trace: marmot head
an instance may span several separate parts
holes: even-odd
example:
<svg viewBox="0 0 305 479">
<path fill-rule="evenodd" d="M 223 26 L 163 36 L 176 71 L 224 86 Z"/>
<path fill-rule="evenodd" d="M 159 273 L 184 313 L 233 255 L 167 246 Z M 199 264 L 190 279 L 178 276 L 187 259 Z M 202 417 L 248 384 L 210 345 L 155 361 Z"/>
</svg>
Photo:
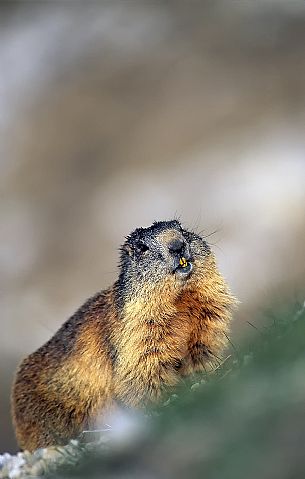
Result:
<svg viewBox="0 0 305 479">
<path fill-rule="evenodd" d="M 213 256 L 207 243 L 198 234 L 185 230 L 177 220 L 156 222 L 148 228 L 138 228 L 129 235 L 121 249 L 121 255 L 119 284 L 120 296 L 131 297 L 145 287 L 145 291 L 149 291 L 148 286 L 155 288 L 169 287 L 177 291 L 187 285 L 196 282 L 196 278 L 202 277 L 209 261 Z"/>
</svg>

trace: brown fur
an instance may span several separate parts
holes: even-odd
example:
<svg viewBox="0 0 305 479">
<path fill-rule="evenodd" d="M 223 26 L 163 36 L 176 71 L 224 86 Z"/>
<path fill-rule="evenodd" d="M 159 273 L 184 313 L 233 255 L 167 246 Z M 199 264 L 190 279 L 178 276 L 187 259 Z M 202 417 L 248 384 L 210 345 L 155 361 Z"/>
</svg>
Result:
<svg viewBox="0 0 305 479">
<path fill-rule="evenodd" d="M 87 301 L 79 311 L 67 321 L 47 343 L 23 361 L 17 373 L 12 396 L 13 419 L 19 444 L 22 448 L 32 450 L 54 444 L 67 442 L 70 438 L 78 436 L 83 429 L 92 427 L 100 414 L 105 415 L 119 404 L 136 407 L 141 407 L 159 399 L 164 389 L 175 385 L 181 377 L 208 369 L 215 363 L 226 344 L 232 305 L 234 301 L 216 267 L 213 253 L 208 253 L 203 261 L 200 257 L 194 259 L 194 273 L 184 282 L 178 280 L 174 274 L 165 275 L 162 281 L 146 281 L 137 292 L 137 285 L 131 285 L 131 291 L 119 312 L 115 298 L 117 284 Z M 159 242 L 169 242 L 173 236 L 169 230 L 156 237 Z"/>
</svg>

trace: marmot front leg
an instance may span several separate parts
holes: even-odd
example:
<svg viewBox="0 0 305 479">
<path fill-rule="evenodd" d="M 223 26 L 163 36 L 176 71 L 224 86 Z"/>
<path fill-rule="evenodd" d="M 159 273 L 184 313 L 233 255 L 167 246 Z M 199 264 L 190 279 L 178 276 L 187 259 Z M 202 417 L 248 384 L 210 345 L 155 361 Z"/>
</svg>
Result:
<svg viewBox="0 0 305 479">
<path fill-rule="evenodd" d="M 224 323 L 214 318 L 203 316 L 203 318 L 198 321 L 198 323 L 191 333 L 188 345 L 188 352 L 183 362 L 180 372 L 182 376 L 189 375 L 197 373 L 210 371 L 220 363 L 221 359 L 219 352 L 223 350 L 227 343 L 228 339 L 228 329 Z"/>
</svg>

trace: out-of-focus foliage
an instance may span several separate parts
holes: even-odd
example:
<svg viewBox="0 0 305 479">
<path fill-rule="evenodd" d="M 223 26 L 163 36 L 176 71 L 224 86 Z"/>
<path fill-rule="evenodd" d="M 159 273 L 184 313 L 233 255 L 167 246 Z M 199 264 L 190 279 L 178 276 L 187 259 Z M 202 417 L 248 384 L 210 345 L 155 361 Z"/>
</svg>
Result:
<svg viewBox="0 0 305 479">
<path fill-rule="evenodd" d="M 51 479 L 96 478 L 141 478 L 170 479 L 178 478 L 241 479 L 248 478 L 301 479 L 305 473 L 305 460 L 303 450 L 305 435 L 305 381 L 304 377 L 305 359 L 305 304 L 291 308 L 282 308 L 273 313 L 273 322 L 257 331 L 257 338 L 237 349 L 233 344 L 231 354 L 211 373 L 197 378 L 198 382 L 181 383 L 168 401 L 148 412 L 148 417 L 129 412 L 122 413 L 113 417 L 108 430 L 97 434 L 93 432 L 66 446 L 39 449 L 32 454 L 26 452 L 15 457 L 0 456 L 0 478 L 9 478 L 37 477 L 45 474 Z M 91 442 L 94 436 L 99 440 L 95 443 Z"/>
<path fill-rule="evenodd" d="M 274 314 L 274 323 L 258 332 L 256 341 L 235 352 L 217 370 L 209 380 L 190 391 L 188 385 L 182 386 L 175 400 L 159 410 L 159 415 L 153 418 L 152 429 L 137 440 L 130 438 L 123 447 L 115 444 L 106 452 L 87 457 L 79 468 L 68 469 L 51 477 L 60 478 L 160 478 L 173 478 L 245 479 L 267 478 L 272 479 L 299 479 L 305 476 L 305 460 L 304 451 L 305 429 L 305 310 L 304 306 L 292 310 L 282 310 Z"/>
</svg>

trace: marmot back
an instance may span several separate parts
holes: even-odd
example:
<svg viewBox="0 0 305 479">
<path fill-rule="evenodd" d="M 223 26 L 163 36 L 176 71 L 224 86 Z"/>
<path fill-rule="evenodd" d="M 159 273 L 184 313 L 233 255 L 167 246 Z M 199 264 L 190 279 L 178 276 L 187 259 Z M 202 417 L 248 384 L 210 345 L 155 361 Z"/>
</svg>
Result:
<svg viewBox="0 0 305 479">
<path fill-rule="evenodd" d="M 226 345 L 232 306 L 235 302 L 216 266 L 214 257 L 207 243 L 198 235 L 182 228 L 179 221 L 155 222 L 150 228 L 138 228 L 128 237 L 122 247 L 119 279 L 108 289 L 98 293 L 86 302 L 58 331 L 50 340 L 22 362 L 17 372 L 12 395 L 12 410 L 17 439 L 21 448 L 30 450 L 55 444 L 64 444 L 84 430 L 94 426 L 97 419 L 105 416 L 119 404 L 139 408 L 159 400 L 164 390 L 176 384 L 183 376 L 209 369 L 220 356 Z"/>
</svg>

